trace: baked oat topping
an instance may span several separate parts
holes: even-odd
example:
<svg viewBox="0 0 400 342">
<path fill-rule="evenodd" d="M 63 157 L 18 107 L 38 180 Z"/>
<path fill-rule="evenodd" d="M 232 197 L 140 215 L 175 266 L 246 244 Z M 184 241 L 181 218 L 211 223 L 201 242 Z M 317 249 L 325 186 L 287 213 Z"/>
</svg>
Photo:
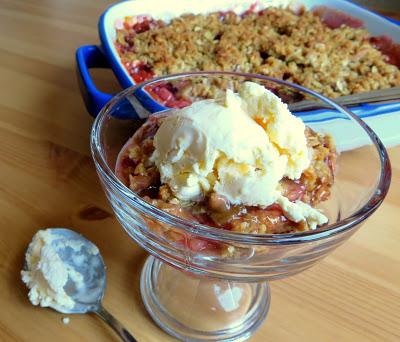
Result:
<svg viewBox="0 0 400 342">
<path fill-rule="evenodd" d="M 156 21 L 148 17 L 142 18 L 139 23 L 130 17 L 126 18 L 124 28 L 117 30 L 117 47 L 123 63 L 136 82 L 172 73 L 203 70 L 217 70 L 256 73 L 281 79 L 296 83 L 319 92 L 328 97 L 335 97 L 379 89 L 388 88 L 400 85 L 400 72 L 398 66 L 389 63 L 397 63 L 398 59 L 394 54 L 399 48 L 381 38 L 371 38 L 367 31 L 346 17 L 341 21 L 333 21 L 331 13 L 326 11 L 301 11 L 295 13 L 289 9 L 269 8 L 257 13 L 247 11 L 245 15 L 238 15 L 232 12 L 223 13 L 219 12 L 206 15 L 184 15 L 174 19 L 168 24 L 162 21 Z"/>
</svg>

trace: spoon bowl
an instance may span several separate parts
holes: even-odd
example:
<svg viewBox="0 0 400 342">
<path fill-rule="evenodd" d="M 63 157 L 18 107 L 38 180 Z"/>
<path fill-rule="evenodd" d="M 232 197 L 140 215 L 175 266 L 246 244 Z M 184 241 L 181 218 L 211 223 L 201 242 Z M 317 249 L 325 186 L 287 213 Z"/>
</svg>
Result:
<svg viewBox="0 0 400 342">
<path fill-rule="evenodd" d="M 76 303 L 73 308 L 63 313 L 84 313 L 92 311 L 100 304 L 105 292 L 106 278 L 105 265 L 102 256 L 98 253 L 98 249 L 93 243 L 74 231 L 67 229 L 53 229 L 52 233 L 59 236 L 61 235 L 64 238 L 53 241 L 57 245 L 61 245 L 60 242 L 65 239 L 69 241 L 77 242 L 80 246 L 79 250 L 64 245 L 60 248 L 56 247 L 58 254 L 63 262 L 82 275 L 84 287 L 82 288 L 76 286 L 76 282 L 71 279 L 69 279 L 65 287 L 66 292 Z"/>
</svg>

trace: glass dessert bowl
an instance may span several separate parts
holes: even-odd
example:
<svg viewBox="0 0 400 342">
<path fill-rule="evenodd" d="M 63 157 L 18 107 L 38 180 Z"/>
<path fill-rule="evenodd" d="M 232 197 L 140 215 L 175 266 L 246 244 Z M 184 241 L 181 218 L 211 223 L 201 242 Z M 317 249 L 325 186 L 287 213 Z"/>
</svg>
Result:
<svg viewBox="0 0 400 342">
<path fill-rule="evenodd" d="M 348 111 L 319 94 L 296 85 L 262 76 L 225 72 L 201 72 L 168 76 L 146 82 L 121 92 L 101 110 L 94 124 L 91 137 L 92 153 L 101 182 L 118 220 L 130 237 L 151 254 L 144 266 L 141 278 L 141 295 L 148 312 L 160 327 L 172 335 L 183 340 L 245 340 L 263 323 L 269 310 L 270 296 L 268 281 L 284 278 L 298 273 L 312 266 L 350 237 L 381 204 L 389 188 L 391 175 L 390 163 L 385 149 L 378 137 L 361 121 Z M 227 89 L 237 92 L 248 81 L 261 85 L 280 98 L 294 115 L 301 117 L 311 130 L 332 136 L 340 153 L 327 154 L 316 168 L 327 166 L 327 170 L 335 171 L 333 184 L 328 182 L 324 173 L 315 179 L 314 188 L 308 194 L 303 178 L 295 180 L 295 196 L 286 195 L 292 203 L 301 198 L 311 204 L 314 193 L 319 199 L 312 204 L 325 215 L 328 220 L 327 224 L 300 225 L 287 218 L 281 207 L 264 206 L 260 210 L 268 211 L 268 219 L 272 224 L 262 228 L 259 218 L 251 217 L 253 230 L 232 229 L 232 221 L 237 213 L 227 212 L 230 216 L 224 222 L 205 220 L 195 215 L 171 215 L 181 209 L 186 212 L 188 204 L 181 203 L 177 211 L 168 209 L 177 205 L 175 197 L 165 206 L 151 200 L 160 189 L 159 181 L 148 183 L 139 170 L 136 183 L 124 178 L 121 168 L 136 170 L 137 164 L 130 164 L 135 156 L 124 161 L 123 157 L 132 145 L 131 137 L 139 131 L 143 139 L 137 139 L 138 146 L 158 131 L 158 126 L 145 130 L 141 119 L 153 114 L 152 118 L 161 118 L 178 111 L 165 108 L 162 103 L 173 103 L 176 108 L 184 108 L 208 98 L 219 104 Z M 248 214 L 254 212 L 254 206 L 242 207 Z M 160 138 L 159 149 L 166 143 Z M 223 133 L 226 127 L 217 127 Z M 334 150 L 325 144 L 327 150 Z M 277 226 L 285 228 L 275 230 Z"/>
</svg>

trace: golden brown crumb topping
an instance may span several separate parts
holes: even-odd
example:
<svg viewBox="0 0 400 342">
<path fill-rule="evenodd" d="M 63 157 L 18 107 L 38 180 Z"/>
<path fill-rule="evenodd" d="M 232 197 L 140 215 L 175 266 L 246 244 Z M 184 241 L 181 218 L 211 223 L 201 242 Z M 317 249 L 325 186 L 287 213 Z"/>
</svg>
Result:
<svg viewBox="0 0 400 342">
<path fill-rule="evenodd" d="M 200 70 L 218 70 L 256 73 L 290 81 L 315 90 L 329 97 L 334 97 L 400 85 L 400 71 L 395 65 L 387 63 L 387 57 L 372 45 L 367 31 L 362 28 L 354 28 L 343 25 L 333 30 L 324 24 L 318 16 L 309 11 L 296 14 L 288 9 L 271 8 L 258 13 L 251 13 L 243 17 L 230 12 L 224 14 L 214 13 L 207 15 L 185 15 L 174 19 L 167 25 L 161 22 L 154 22 L 150 30 L 132 35 L 129 29 L 119 30 L 117 40 L 122 61 L 126 65 L 130 63 L 144 63 L 147 69 L 140 71 L 146 74 L 159 76 L 173 73 Z"/>
</svg>

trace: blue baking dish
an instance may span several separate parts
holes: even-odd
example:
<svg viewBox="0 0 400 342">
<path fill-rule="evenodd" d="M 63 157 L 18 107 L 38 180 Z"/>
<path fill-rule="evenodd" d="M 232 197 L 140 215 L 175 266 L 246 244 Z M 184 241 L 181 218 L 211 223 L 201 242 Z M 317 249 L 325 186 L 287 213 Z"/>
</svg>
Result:
<svg viewBox="0 0 400 342">
<path fill-rule="evenodd" d="M 162 2 L 155 0 L 135 0 L 119 2 L 106 9 L 99 19 L 99 33 L 101 46 L 91 45 L 83 46 L 77 49 L 76 56 L 78 81 L 88 112 L 95 117 L 99 111 L 114 96 L 98 90 L 89 73 L 89 68 L 111 68 L 123 89 L 135 85 L 135 83 L 120 61 L 118 54 L 114 45 L 116 32 L 114 23 L 128 15 L 150 14 L 153 18 L 167 20 L 185 13 L 204 13 L 232 9 L 240 14 L 249 7 L 255 0 L 206 0 L 195 2 L 189 2 L 185 0 L 174 0 L 172 7 L 170 2 Z M 392 38 L 396 43 L 400 43 L 400 23 L 377 14 L 351 2 L 343 0 L 301 0 L 300 3 L 308 9 L 321 4 L 350 14 L 354 17 L 362 20 L 367 30 L 374 36 L 386 35 Z M 388 147 L 400 141 L 400 101 L 383 104 L 368 104 L 352 107 L 352 111 L 365 120 L 378 134 Z M 311 112 L 301 115 L 303 120 L 308 124 L 323 125 L 328 121 L 341 119 L 329 116 L 329 113 Z M 148 94 L 144 92 L 136 95 L 149 112 L 156 112 L 166 108 L 150 98 Z M 261 0 L 256 2 L 261 8 L 269 6 L 286 5 L 292 0 Z M 126 103 L 125 107 L 119 112 L 122 117 L 132 117 L 133 113 L 130 104 Z"/>
</svg>

